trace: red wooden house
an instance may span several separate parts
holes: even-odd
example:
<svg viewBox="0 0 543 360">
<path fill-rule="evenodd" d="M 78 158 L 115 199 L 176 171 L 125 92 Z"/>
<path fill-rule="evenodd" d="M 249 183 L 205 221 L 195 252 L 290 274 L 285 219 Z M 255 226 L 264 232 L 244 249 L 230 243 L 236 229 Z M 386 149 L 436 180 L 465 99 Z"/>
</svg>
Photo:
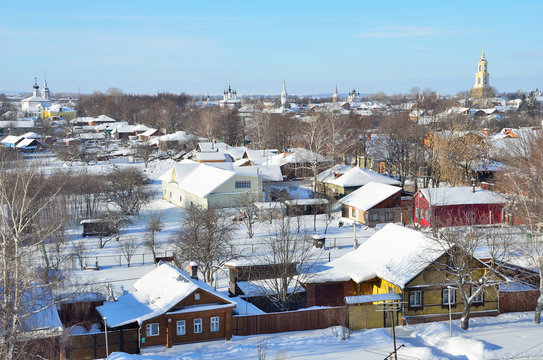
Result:
<svg viewBox="0 0 543 360">
<path fill-rule="evenodd" d="M 140 347 L 154 346 L 159 345 L 170 347 L 174 344 L 231 338 L 232 322 L 232 310 L 236 305 L 227 297 L 215 291 L 208 285 L 196 278 L 197 268 L 194 263 L 191 269 L 191 275 L 168 264 L 163 264 L 141 278 L 134 285 L 135 291 L 129 293 L 122 296 L 115 302 L 107 302 L 96 308 L 109 328 L 139 328 L 140 338 Z"/>
<path fill-rule="evenodd" d="M 414 223 L 427 227 L 459 226 L 472 225 L 484 225 L 502 223 L 504 222 L 504 208 L 505 198 L 495 192 L 473 187 L 454 187 L 452 188 L 433 188 L 421 189 L 415 194 L 413 210 L 413 215 Z"/>
</svg>

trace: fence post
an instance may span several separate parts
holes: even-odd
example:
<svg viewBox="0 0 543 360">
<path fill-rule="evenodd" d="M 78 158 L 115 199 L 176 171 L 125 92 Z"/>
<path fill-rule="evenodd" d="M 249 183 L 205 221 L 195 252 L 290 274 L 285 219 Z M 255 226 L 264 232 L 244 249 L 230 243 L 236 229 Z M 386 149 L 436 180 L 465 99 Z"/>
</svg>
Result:
<svg viewBox="0 0 543 360">
<path fill-rule="evenodd" d="M 145 257 L 144 259 L 145 255 L 146 254 L 142 254 L 142 265 L 146 264 L 145 263 Z"/>
<path fill-rule="evenodd" d="M 119 335 L 119 341 L 120 351 L 123 352 L 124 350 L 124 331 L 125 330 L 121 329 Z"/>
<path fill-rule="evenodd" d="M 119 266 L 123 265 L 121 263 L 121 255 L 119 255 Z"/>
<path fill-rule="evenodd" d="M 93 334 L 93 346 L 94 358 L 98 358 L 97 351 L 97 341 L 96 334 L 97 333 Z"/>
</svg>

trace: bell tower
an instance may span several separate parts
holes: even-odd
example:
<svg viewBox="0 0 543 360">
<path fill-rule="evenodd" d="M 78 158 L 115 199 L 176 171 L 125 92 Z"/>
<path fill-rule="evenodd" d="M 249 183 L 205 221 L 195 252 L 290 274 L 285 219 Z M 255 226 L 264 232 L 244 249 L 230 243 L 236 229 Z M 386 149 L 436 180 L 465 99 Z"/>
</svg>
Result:
<svg viewBox="0 0 543 360">
<path fill-rule="evenodd" d="M 486 90 L 490 87 L 489 82 L 489 74 L 487 70 L 487 61 L 485 57 L 484 49 L 483 48 L 481 58 L 478 63 L 478 68 L 475 77 L 475 83 L 471 91 L 471 97 L 482 97 Z"/>
<path fill-rule="evenodd" d="M 287 104 L 288 100 L 288 96 L 287 94 L 285 81 L 283 81 L 283 86 L 281 94 L 281 106 L 285 106 Z"/>
</svg>

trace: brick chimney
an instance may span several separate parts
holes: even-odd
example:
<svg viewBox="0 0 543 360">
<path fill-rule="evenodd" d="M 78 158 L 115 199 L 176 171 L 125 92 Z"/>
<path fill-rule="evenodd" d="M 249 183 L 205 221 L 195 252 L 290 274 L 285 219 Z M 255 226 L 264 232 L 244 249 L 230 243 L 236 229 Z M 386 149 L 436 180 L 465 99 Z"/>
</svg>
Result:
<svg viewBox="0 0 543 360">
<path fill-rule="evenodd" d="M 192 261 L 189 264 L 189 273 L 191 278 L 197 280 L 198 280 L 198 266 L 196 262 Z"/>
<path fill-rule="evenodd" d="M 476 181 L 473 177 L 471 180 L 472 180 L 472 192 L 475 193 L 475 189 Z"/>
</svg>

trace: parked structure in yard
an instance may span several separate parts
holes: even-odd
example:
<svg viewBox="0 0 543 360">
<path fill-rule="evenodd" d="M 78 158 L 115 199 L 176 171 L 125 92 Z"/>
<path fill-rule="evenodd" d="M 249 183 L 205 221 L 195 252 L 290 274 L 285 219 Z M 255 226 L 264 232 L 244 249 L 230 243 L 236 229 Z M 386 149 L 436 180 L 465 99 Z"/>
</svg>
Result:
<svg viewBox="0 0 543 360">
<path fill-rule="evenodd" d="M 351 219 L 368 226 L 374 226 L 380 223 L 402 222 L 401 195 L 402 188 L 395 186 L 371 182 L 363 186 L 340 200 L 342 211 L 342 217 Z"/>
<path fill-rule="evenodd" d="M 231 335 L 232 310 L 236 306 L 234 302 L 212 289 L 209 285 L 197 279 L 197 266 L 191 263 L 191 275 L 173 266 L 166 264 L 162 264 L 138 280 L 134 285 L 134 291 L 122 296 L 115 302 L 107 302 L 96 308 L 99 313 L 107 322 L 108 328 L 119 328 L 140 327 L 140 348 L 160 345 L 170 347 L 175 344 L 208 340 L 224 339 L 229 340 Z"/>
<path fill-rule="evenodd" d="M 184 160 L 174 166 L 160 177 L 162 184 L 162 198 L 178 206 L 185 208 L 189 208 L 196 206 L 204 209 L 213 208 L 233 207 L 241 199 L 249 194 L 259 201 L 262 197 L 262 181 L 261 176 L 227 170 L 204 164 L 198 163 L 192 161 Z"/>
<path fill-rule="evenodd" d="M 448 285 L 452 282 L 437 264 L 447 263 L 446 253 L 433 239 L 418 231 L 394 224 L 388 224 L 365 242 L 357 249 L 326 264 L 327 269 L 309 279 L 306 284 L 307 306 L 336 306 L 343 305 L 346 297 L 395 293 L 406 303 L 399 316 L 400 322 L 409 323 L 443 320 L 448 319 L 449 309 Z M 383 326 L 383 315 L 368 323 L 367 306 L 378 300 L 367 298 L 349 299 L 349 316 L 351 329 Z M 471 316 L 498 315 L 498 297 L 497 286 L 489 286 L 483 290 L 482 294 L 472 307 Z M 462 313 L 463 307 L 454 290 L 451 290 L 451 307 L 455 317 Z M 485 266 L 482 262 L 474 261 L 481 266 L 473 269 L 474 277 L 482 276 Z"/>
<path fill-rule="evenodd" d="M 504 222 L 504 206 L 506 199 L 498 193 L 490 191 L 474 187 L 435 188 L 421 189 L 415 194 L 413 212 L 414 223 L 420 224 L 425 227 L 441 227 L 454 226 L 473 225 L 496 224 Z"/>
</svg>

